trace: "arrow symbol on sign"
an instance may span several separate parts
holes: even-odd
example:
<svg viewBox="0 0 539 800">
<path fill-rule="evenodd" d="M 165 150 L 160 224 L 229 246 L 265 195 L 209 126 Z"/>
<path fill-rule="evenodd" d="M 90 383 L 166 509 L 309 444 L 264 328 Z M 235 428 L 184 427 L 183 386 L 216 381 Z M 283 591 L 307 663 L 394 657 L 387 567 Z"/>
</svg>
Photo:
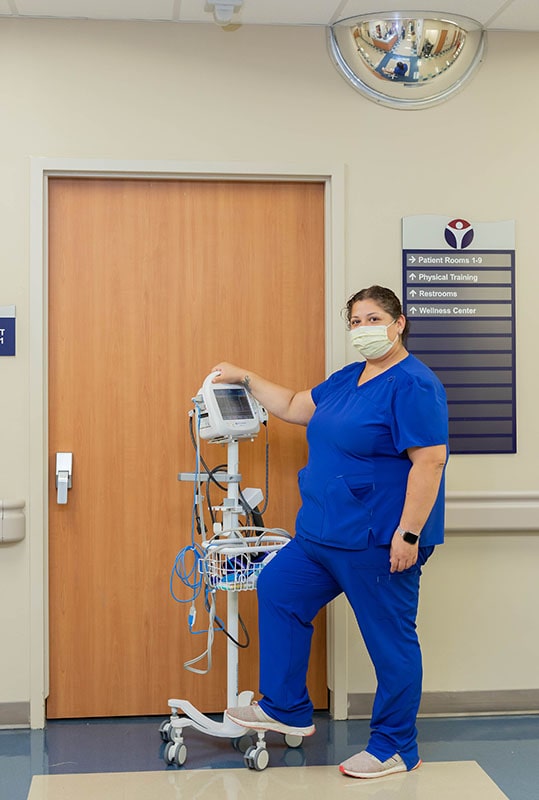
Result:
<svg viewBox="0 0 539 800">
<path fill-rule="evenodd" d="M 415 314 L 417 312 L 417 308 L 416 307 L 412 307 L 409 309 L 409 313 L 411 314 Z"/>
<path fill-rule="evenodd" d="M 411 289 L 409 293 L 410 297 L 415 297 L 415 296 L 417 293 L 415 289 Z"/>
<path fill-rule="evenodd" d="M 409 264 L 414 264 L 416 260 L 416 258 L 412 255 L 410 255 L 409 258 Z"/>
<path fill-rule="evenodd" d="M 412 281 L 416 279 L 416 273 L 411 272 L 409 276 Z"/>
</svg>

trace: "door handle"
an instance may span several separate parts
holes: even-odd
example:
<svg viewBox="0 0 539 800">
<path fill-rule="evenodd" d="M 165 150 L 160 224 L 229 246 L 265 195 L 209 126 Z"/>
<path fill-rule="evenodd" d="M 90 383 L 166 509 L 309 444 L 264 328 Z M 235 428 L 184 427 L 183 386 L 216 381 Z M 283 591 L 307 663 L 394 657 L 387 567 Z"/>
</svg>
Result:
<svg viewBox="0 0 539 800">
<path fill-rule="evenodd" d="M 73 454 L 69 452 L 60 452 L 56 454 L 56 477 L 57 499 L 57 504 L 67 504 L 68 489 L 72 488 L 72 472 Z"/>
</svg>

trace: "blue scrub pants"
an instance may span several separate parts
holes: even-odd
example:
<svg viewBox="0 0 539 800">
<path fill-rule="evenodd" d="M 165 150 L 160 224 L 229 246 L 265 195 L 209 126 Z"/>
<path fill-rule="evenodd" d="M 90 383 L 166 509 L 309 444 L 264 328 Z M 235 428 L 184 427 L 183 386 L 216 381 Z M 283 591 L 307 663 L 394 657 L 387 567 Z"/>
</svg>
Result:
<svg viewBox="0 0 539 800">
<path fill-rule="evenodd" d="M 260 651 L 260 706 L 271 717 L 290 725 L 306 727 L 311 724 L 313 707 L 305 685 L 313 630 L 312 621 L 320 609 L 343 591 L 349 601 L 375 669 L 378 684 L 373 706 L 368 751 L 383 762 L 398 752 L 409 770 L 419 762 L 416 721 L 421 696 L 422 676 L 422 661 L 416 626 L 421 567 L 433 551 L 434 547 L 421 547 L 417 564 L 402 573 L 390 573 L 389 546 L 375 546 L 371 536 L 366 550 L 348 550 L 330 547 L 296 536 L 263 569 L 258 580 Z"/>
</svg>

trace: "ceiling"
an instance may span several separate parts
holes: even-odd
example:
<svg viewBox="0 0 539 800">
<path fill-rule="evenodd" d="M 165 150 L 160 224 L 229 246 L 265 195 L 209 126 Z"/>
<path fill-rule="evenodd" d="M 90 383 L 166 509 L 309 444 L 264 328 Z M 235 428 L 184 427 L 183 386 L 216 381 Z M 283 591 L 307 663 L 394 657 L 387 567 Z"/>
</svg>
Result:
<svg viewBox="0 0 539 800">
<path fill-rule="evenodd" d="M 0 0 L 0 18 L 56 18 L 133 21 L 164 21 L 182 23 L 213 23 L 213 15 L 205 0 Z M 233 22 L 245 25 L 303 25 L 326 26 L 339 19 L 376 12 L 381 3 L 374 0 L 243 0 L 243 5 L 234 15 Z M 409 0 L 384 0 L 382 7 L 386 10 L 419 12 L 424 11 L 472 16 L 488 30 L 539 31 L 539 3 L 534 0 L 473 0 Z"/>
</svg>

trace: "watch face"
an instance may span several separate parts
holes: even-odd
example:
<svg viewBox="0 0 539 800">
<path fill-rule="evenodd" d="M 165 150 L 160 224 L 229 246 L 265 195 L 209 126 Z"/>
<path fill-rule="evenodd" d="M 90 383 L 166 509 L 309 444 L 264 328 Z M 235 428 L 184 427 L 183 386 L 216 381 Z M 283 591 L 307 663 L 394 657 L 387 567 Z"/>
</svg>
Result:
<svg viewBox="0 0 539 800">
<path fill-rule="evenodd" d="M 413 544 L 415 544 L 418 540 L 419 536 L 408 531 L 405 531 L 403 535 L 402 539 L 408 543 Z"/>
</svg>

